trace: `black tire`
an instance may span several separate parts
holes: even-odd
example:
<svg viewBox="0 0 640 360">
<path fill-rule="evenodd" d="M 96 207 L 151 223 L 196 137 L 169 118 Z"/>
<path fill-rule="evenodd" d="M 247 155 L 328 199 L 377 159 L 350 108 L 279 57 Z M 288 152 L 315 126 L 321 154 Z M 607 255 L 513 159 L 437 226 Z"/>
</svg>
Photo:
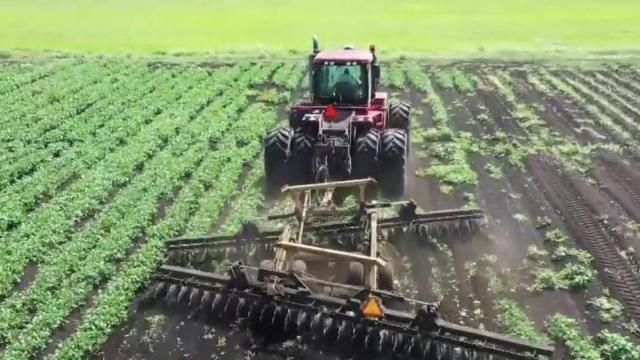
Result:
<svg viewBox="0 0 640 360">
<path fill-rule="evenodd" d="M 403 102 L 391 101 L 389 107 L 389 127 L 399 129 L 408 129 L 410 124 L 410 117 L 411 107 L 409 103 Z"/>
<path fill-rule="evenodd" d="M 270 270 L 275 270 L 275 264 L 273 260 L 267 260 L 269 259 L 260 261 L 260 263 L 259 267 L 263 269 Z"/>
<path fill-rule="evenodd" d="M 408 150 L 408 140 L 407 131 L 400 129 L 387 129 L 382 132 L 381 141 L 382 146 L 381 151 L 381 164 L 380 183 L 383 195 L 389 198 L 399 198 L 404 194 L 405 182 L 405 167 Z"/>
<path fill-rule="evenodd" d="M 293 262 L 292 267 L 292 271 L 297 274 L 300 275 L 307 273 L 307 265 L 305 261 L 298 259 Z"/>
<path fill-rule="evenodd" d="M 381 147 L 379 129 L 371 128 L 357 137 L 355 141 L 354 150 L 352 158 L 352 178 L 359 179 L 369 177 L 377 178 L 379 163 L 378 165 L 379 151 Z"/>
<path fill-rule="evenodd" d="M 289 110 L 289 127 L 291 128 L 295 128 L 299 127 L 301 122 L 304 115 L 304 113 L 294 109 Z"/>
<path fill-rule="evenodd" d="M 286 164 L 289 157 L 292 137 L 293 133 L 291 129 L 279 127 L 270 131 L 266 136 L 264 140 L 264 165 L 266 186 L 268 192 L 272 192 L 288 182 L 288 178 L 286 168 Z"/>
<path fill-rule="evenodd" d="M 394 292 L 394 277 L 393 268 L 391 263 L 387 263 L 386 267 L 378 268 L 378 288 L 385 291 Z"/>
<path fill-rule="evenodd" d="M 364 286 L 364 268 L 362 264 L 358 262 L 350 262 L 349 265 L 346 282 L 348 285 L 359 286 Z"/>
<path fill-rule="evenodd" d="M 291 152 L 289 172 L 292 185 L 304 184 L 312 182 L 312 163 L 313 149 L 315 141 L 315 137 L 304 128 L 296 128 L 294 132 L 291 145 Z"/>
</svg>

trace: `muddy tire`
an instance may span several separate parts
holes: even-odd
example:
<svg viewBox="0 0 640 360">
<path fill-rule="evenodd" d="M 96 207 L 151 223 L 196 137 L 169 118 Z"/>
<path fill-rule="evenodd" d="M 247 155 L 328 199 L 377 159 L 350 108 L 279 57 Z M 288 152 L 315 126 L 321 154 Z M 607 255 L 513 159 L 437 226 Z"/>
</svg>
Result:
<svg viewBox="0 0 640 360">
<path fill-rule="evenodd" d="M 261 260 L 260 263 L 259 267 L 263 269 L 270 270 L 274 270 L 275 268 L 275 264 L 273 260 Z"/>
<path fill-rule="evenodd" d="M 409 103 L 403 102 L 392 101 L 389 106 L 389 128 L 404 129 L 409 129 L 411 107 Z"/>
<path fill-rule="evenodd" d="M 348 285 L 359 286 L 364 286 L 364 268 L 362 264 L 358 262 L 350 262 L 349 265 L 346 282 Z"/>
<path fill-rule="evenodd" d="M 307 273 L 307 265 L 305 261 L 298 259 L 299 260 L 295 260 L 292 265 L 292 271 L 297 274 L 303 274 Z"/>
<path fill-rule="evenodd" d="M 408 140 L 407 131 L 400 129 L 387 129 L 383 131 L 381 138 L 381 163 L 380 182 L 382 192 L 385 197 L 392 198 L 399 198 L 404 194 L 405 182 L 405 167 L 408 154 Z"/>
<path fill-rule="evenodd" d="M 391 263 L 387 263 L 386 267 L 378 268 L 378 288 L 385 291 L 394 292 L 394 279 L 393 268 Z"/>
<path fill-rule="evenodd" d="M 284 128 L 276 128 L 267 133 L 263 143 L 264 149 L 264 164 L 266 188 L 268 192 L 272 192 L 288 182 L 287 170 L 286 167 L 290 152 L 291 141 L 293 136 L 293 130 Z"/>
<path fill-rule="evenodd" d="M 313 149 L 315 140 L 314 136 L 303 128 L 296 128 L 294 132 L 291 144 L 291 153 L 288 170 L 289 172 L 291 185 L 295 185 L 304 184 L 312 182 L 312 164 Z"/>
<path fill-rule="evenodd" d="M 377 178 L 378 168 L 378 157 L 380 146 L 380 133 L 378 129 L 372 128 L 356 137 L 352 161 L 353 166 L 352 173 L 352 178 L 357 179 L 369 177 Z"/>
</svg>

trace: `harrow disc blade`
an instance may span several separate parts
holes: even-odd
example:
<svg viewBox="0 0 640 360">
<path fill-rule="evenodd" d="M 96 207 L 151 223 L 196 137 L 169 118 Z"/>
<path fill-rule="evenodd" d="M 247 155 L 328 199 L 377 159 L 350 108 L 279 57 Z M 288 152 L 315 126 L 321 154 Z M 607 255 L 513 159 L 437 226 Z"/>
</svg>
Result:
<svg viewBox="0 0 640 360">
<path fill-rule="evenodd" d="M 337 340 L 339 344 L 345 345 L 349 344 L 351 340 L 353 337 L 353 333 L 351 324 L 347 321 L 345 320 L 341 320 L 337 331 Z"/>
<path fill-rule="evenodd" d="M 193 288 L 189 297 L 187 306 L 191 309 L 195 309 L 199 307 L 201 301 L 202 291 L 198 288 Z"/>
<path fill-rule="evenodd" d="M 275 310 L 275 304 L 271 302 L 263 306 L 259 316 L 259 323 L 262 329 L 270 329 L 272 326 Z"/>
<path fill-rule="evenodd" d="M 170 285 L 166 293 L 165 298 L 166 302 L 171 306 L 175 304 L 177 299 L 177 294 L 179 290 L 179 285 L 175 284 L 171 284 L 173 285 Z"/>
<path fill-rule="evenodd" d="M 309 315 L 304 311 L 299 311 L 297 318 L 296 325 L 296 331 L 299 333 L 305 332 L 309 329 L 310 323 Z"/>
<path fill-rule="evenodd" d="M 191 289 L 191 287 L 189 286 L 182 286 L 179 291 L 176 299 L 178 304 L 184 304 L 184 300 L 188 298 L 188 294 L 190 293 Z"/>
<path fill-rule="evenodd" d="M 365 349 L 366 347 L 366 343 L 365 343 L 367 335 L 366 327 L 362 324 L 356 324 L 358 325 L 354 325 L 352 338 L 351 343 L 354 349 L 356 350 L 361 349 Z"/>
<path fill-rule="evenodd" d="M 403 333 L 396 333 L 398 334 L 394 334 L 393 344 L 392 348 L 392 352 L 395 354 L 401 354 L 405 346 L 405 342 L 406 338 Z"/>
<path fill-rule="evenodd" d="M 239 300 L 238 296 L 231 294 L 227 299 L 223 312 L 223 317 L 227 320 L 232 321 L 230 320 L 235 320 L 237 312 L 237 308 Z"/>
<path fill-rule="evenodd" d="M 209 309 L 212 301 L 213 295 L 210 291 L 206 290 L 205 290 L 201 298 L 200 304 L 200 308 L 205 309 Z"/>
<path fill-rule="evenodd" d="M 284 323 L 284 331 L 288 334 L 295 333 L 297 326 L 297 321 L 298 311 L 295 309 L 289 308 L 286 312 Z"/>
<path fill-rule="evenodd" d="M 310 329 L 313 335 L 316 336 L 321 335 L 323 331 L 323 315 L 321 312 L 317 312 L 312 318 L 311 323 L 311 327 Z"/>
<path fill-rule="evenodd" d="M 276 304 L 271 324 L 273 328 L 279 332 L 284 332 L 285 328 L 285 318 L 287 313 L 284 307 Z"/>
<path fill-rule="evenodd" d="M 263 307 L 261 302 L 252 301 L 249 305 L 249 310 L 247 315 L 247 319 L 250 325 L 253 326 L 259 326 L 260 315 L 262 311 Z"/>
<path fill-rule="evenodd" d="M 224 309 L 224 297 L 221 293 L 217 293 L 215 296 L 210 308 L 211 316 L 214 318 L 218 318 L 222 315 L 221 314 Z"/>
<path fill-rule="evenodd" d="M 159 298 L 164 297 L 167 287 L 167 283 L 165 282 L 159 282 L 156 286 L 154 290 L 154 296 L 155 298 Z"/>
<path fill-rule="evenodd" d="M 330 317 L 326 317 L 324 320 L 323 331 L 323 336 L 326 342 L 330 344 L 331 344 L 335 343 L 337 339 L 338 325 L 338 321 Z"/>
<path fill-rule="evenodd" d="M 243 297 L 240 297 L 238 301 L 236 309 L 235 318 L 238 319 L 247 317 L 249 310 L 250 305 L 248 301 Z"/>
</svg>

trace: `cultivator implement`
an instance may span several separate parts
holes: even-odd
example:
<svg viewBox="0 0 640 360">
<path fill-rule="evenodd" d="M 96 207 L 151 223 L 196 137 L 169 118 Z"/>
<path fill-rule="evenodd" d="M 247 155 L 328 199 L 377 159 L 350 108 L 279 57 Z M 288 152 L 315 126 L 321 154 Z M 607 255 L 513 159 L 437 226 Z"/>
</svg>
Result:
<svg viewBox="0 0 640 360">
<path fill-rule="evenodd" d="M 460 209 L 419 214 L 413 202 L 364 203 L 364 188 L 376 182 L 371 179 L 366 179 L 282 188 L 296 203 L 294 212 L 268 217 L 270 221 L 285 220 L 281 229 L 262 231 L 255 224 L 245 224 L 239 233 L 226 236 L 175 239 L 167 242 L 168 263 L 160 267 L 144 296 L 143 306 L 161 300 L 172 309 L 180 309 L 196 314 L 209 321 L 238 323 L 274 341 L 279 341 L 296 337 L 330 351 L 362 354 L 371 358 L 432 359 L 542 359 L 551 355 L 553 349 L 534 345 L 497 334 L 450 323 L 438 317 L 437 305 L 406 298 L 394 292 L 391 267 L 388 260 L 380 256 L 378 245 L 382 240 L 431 236 L 435 228 L 445 222 L 444 229 L 472 231 L 483 217 L 479 209 Z M 180 261 L 182 255 L 233 249 L 245 252 L 248 247 L 266 249 L 274 255 L 263 260 L 258 267 L 246 266 L 241 261 L 233 264 L 222 274 L 177 265 L 199 261 Z M 354 208 L 338 208 L 332 202 L 332 191 L 340 187 L 357 187 L 360 191 L 360 202 Z M 393 216 L 383 217 L 384 209 L 399 207 Z M 330 279 L 324 279 L 318 274 L 331 274 Z"/>
</svg>

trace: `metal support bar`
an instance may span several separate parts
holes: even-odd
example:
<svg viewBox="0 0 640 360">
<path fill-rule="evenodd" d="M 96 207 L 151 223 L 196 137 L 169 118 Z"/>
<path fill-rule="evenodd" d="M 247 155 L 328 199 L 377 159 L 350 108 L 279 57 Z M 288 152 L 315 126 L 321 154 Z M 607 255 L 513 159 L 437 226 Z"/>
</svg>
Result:
<svg viewBox="0 0 640 360">
<path fill-rule="evenodd" d="M 370 237 L 371 235 L 369 246 L 370 250 L 369 255 L 372 258 L 378 258 L 377 239 L 377 226 L 378 210 L 369 211 L 370 219 Z M 375 263 L 368 265 L 370 266 L 368 284 L 372 289 L 377 289 L 378 268 Z"/>
<path fill-rule="evenodd" d="M 364 185 L 368 185 L 377 184 L 376 180 L 370 177 L 369 178 L 341 181 L 328 182 L 322 183 L 312 184 L 298 185 L 292 186 L 286 185 L 282 187 L 281 192 L 284 193 L 294 191 L 319 190 L 323 190 L 331 188 L 337 188 L 352 187 Z"/>
<path fill-rule="evenodd" d="M 274 260 L 274 268 L 279 271 L 284 271 L 287 264 L 287 252 L 285 247 L 276 249 L 276 252 Z M 289 243 L 291 234 L 291 230 L 292 230 L 290 225 L 286 225 L 281 235 L 279 243 Z"/>
<path fill-rule="evenodd" d="M 380 258 L 367 256 L 362 254 L 323 248 L 304 244 L 300 244 L 288 242 L 279 242 L 273 245 L 279 248 L 283 248 L 291 251 L 304 252 L 314 254 L 324 255 L 328 257 L 334 257 L 348 259 L 361 262 L 365 264 L 374 264 L 382 267 L 386 266 L 387 262 Z"/>
</svg>

